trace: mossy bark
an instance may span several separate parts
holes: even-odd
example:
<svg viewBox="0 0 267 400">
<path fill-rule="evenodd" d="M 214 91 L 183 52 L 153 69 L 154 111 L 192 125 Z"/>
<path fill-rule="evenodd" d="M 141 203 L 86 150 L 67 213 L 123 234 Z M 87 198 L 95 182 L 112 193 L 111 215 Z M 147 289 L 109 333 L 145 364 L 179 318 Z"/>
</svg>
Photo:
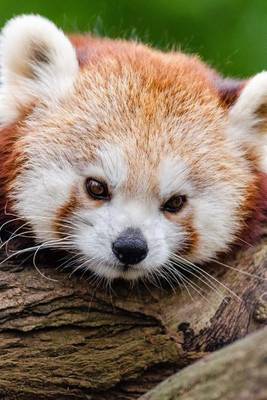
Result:
<svg viewBox="0 0 267 400">
<path fill-rule="evenodd" d="M 94 288 L 85 280 L 78 277 L 70 277 L 56 270 L 55 266 L 39 262 L 38 267 L 47 280 L 31 264 L 18 267 L 18 263 L 2 262 L 0 274 L 0 398 L 11 400 L 66 400 L 70 399 L 113 400 L 131 400 L 139 397 L 164 379 L 207 354 L 264 326 L 267 320 L 267 288 L 264 280 L 267 254 L 267 241 L 263 240 L 257 246 L 241 252 L 233 260 L 224 260 L 232 269 L 216 264 L 206 267 L 223 285 L 229 287 L 241 300 L 233 296 L 222 286 L 216 284 L 218 290 L 222 291 L 222 297 L 212 288 L 200 280 L 194 280 L 202 288 L 204 297 L 192 292 L 193 300 L 188 294 L 186 289 L 172 291 L 168 289 L 138 286 L 132 289 L 125 283 L 117 283 L 111 292 Z M 253 353 L 249 349 L 248 358 Z M 261 277 L 257 279 L 249 274 Z"/>
</svg>

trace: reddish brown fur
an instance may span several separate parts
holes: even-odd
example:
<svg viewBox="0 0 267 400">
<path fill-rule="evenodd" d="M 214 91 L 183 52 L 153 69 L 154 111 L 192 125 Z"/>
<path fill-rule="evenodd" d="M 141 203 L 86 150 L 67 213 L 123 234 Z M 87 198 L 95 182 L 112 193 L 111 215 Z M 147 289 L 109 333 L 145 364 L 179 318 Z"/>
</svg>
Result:
<svg viewBox="0 0 267 400">
<path fill-rule="evenodd" d="M 77 196 L 75 190 L 73 190 L 69 198 L 69 201 L 62 206 L 58 211 L 54 219 L 53 227 L 55 232 L 60 236 L 65 236 L 66 232 L 70 230 L 70 226 L 68 226 L 68 222 L 67 224 L 68 219 L 77 208 L 78 204 Z M 65 225 L 63 221 L 67 221 L 65 223 Z"/>
<path fill-rule="evenodd" d="M 0 131 L 0 153 L 1 157 L 0 182 L 0 196 L 1 212 L 4 213 L 11 209 L 12 200 L 7 196 L 12 186 L 13 182 L 18 175 L 20 170 L 23 163 L 23 150 L 18 148 L 16 144 L 18 139 L 20 135 L 19 128 L 19 124 L 16 123 L 9 126 L 10 127 L 5 128 Z"/>
<path fill-rule="evenodd" d="M 246 211 L 244 210 L 246 217 L 244 223 L 244 227 L 242 232 L 240 232 L 239 238 L 237 241 L 238 246 L 244 247 L 249 246 L 255 244 L 262 234 L 264 225 L 267 221 L 267 173 L 257 173 L 255 185 L 255 190 L 250 192 L 251 194 L 247 204 L 246 205 Z"/>
</svg>

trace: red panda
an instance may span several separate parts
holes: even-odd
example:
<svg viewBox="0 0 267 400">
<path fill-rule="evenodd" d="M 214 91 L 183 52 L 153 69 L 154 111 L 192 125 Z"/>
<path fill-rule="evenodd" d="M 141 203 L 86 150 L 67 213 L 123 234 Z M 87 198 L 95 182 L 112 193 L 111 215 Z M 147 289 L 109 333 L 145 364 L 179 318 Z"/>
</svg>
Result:
<svg viewBox="0 0 267 400">
<path fill-rule="evenodd" d="M 202 264 L 230 251 L 236 243 L 251 242 L 258 237 L 261 223 L 265 220 L 266 198 L 267 191 L 265 187 L 267 111 L 267 73 L 263 72 L 246 81 L 233 81 L 225 79 L 195 56 L 174 52 L 165 53 L 136 42 L 95 38 L 89 35 L 79 36 L 67 36 L 51 22 L 39 16 L 27 15 L 14 18 L 5 25 L 1 33 L 0 142 L 0 159 L 1 209 L 2 229 L 13 227 L 13 233 L 30 229 L 38 246 L 65 250 L 77 257 L 78 268 L 89 270 L 106 279 L 122 278 L 132 280 L 166 270 L 177 257 L 190 263 Z"/>
</svg>

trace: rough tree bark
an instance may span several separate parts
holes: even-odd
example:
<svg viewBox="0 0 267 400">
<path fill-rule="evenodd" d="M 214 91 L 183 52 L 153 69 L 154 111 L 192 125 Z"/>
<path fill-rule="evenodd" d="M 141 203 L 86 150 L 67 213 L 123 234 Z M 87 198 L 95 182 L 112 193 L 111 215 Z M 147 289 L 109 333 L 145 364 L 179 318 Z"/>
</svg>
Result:
<svg viewBox="0 0 267 400">
<path fill-rule="evenodd" d="M 113 293 L 92 287 L 87 281 L 78 277 L 71 277 L 56 270 L 55 265 L 46 266 L 39 261 L 38 266 L 46 279 L 30 264 L 20 267 L 11 260 L 1 263 L 0 276 L 0 398 L 11 400 L 66 400 L 70 399 L 113 400 L 136 399 L 167 377 L 206 355 L 262 327 L 267 322 L 267 290 L 265 277 L 267 253 L 267 240 L 263 239 L 258 245 L 240 253 L 233 260 L 223 260 L 231 269 L 217 263 L 206 268 L 225 286 L 229 286 L 240 300 L 219 284 L 204 284 L 205 275 L 193 281 L 193 285 L 198 284 L 203 292 L 202 296 L 189 286 L 193 299 L 185 289 L 173 291 L 165 288 L 141 287 L 131 288 L 123 282 L 114 286 Z M 222 298 L 216 290 L 223 292 Z"/>
<path fill-rule="evenodd" d="M 150 392 L 140 398 L 140 400 L 222 400 L 234 400 L 238 399 L 247 400 L 267 400 L 267 327 L 259 332 L 253 334 L 224 349 L 219 351 L 189 367 L 169 378 Z"/>
</svg>

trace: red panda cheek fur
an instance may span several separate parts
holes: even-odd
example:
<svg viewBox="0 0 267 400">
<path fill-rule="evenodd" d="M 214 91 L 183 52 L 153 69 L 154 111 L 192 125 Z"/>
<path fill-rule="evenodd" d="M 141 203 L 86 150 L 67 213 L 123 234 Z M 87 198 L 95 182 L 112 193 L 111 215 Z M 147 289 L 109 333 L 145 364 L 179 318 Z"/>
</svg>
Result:
<svg viewBox="0 0 267 400">
<path fill-rule="evenodd" d="M 236 243 L 240 247 L 247 247 L 256 243 L 260 238 L 264 231 L 264 226 L 267 222 L 267 174 L 259 171 L 256 175 L 256 186 L 257 190 L 253 194 L 250 199 L 249 204 L 247 204 L 247 208 L 248 216 L 245 221 L 243 225 L 243 229 L 240 233 Z"/>
<path fill-rule="evenodd" d="M 24 162 L 23 150 L 17 146 L 18 140 L 20 136 L 19 123 L 15 123 L 1 130 L 0 131 L 0 160 L 1 164 L 0 173 L 0 234 L 1 239 L 8 237 L 14 230 L 19 228 L 26 221 L 18 220 L 14 211 L 14 201 L 10 195 L 13 187 L 19 174 Z"/>
</svg>

